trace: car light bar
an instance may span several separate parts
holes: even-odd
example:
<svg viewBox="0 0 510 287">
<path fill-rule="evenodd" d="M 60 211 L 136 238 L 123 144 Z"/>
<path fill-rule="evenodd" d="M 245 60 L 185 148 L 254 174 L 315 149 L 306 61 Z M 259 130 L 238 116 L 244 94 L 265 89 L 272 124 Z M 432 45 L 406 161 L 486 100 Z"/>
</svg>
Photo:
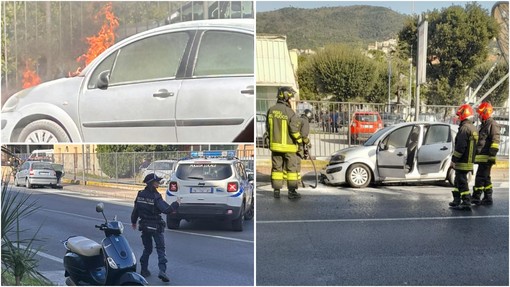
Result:
<svg viewBox="0 0 510 287">
<path fill-rule="evenodd" d="M 190 155 L 192 159 L 193 158 L 234 158 L 235 156 L 235 151 L 230 150 L 228 151 L 191 151 Z"/>
</svg>

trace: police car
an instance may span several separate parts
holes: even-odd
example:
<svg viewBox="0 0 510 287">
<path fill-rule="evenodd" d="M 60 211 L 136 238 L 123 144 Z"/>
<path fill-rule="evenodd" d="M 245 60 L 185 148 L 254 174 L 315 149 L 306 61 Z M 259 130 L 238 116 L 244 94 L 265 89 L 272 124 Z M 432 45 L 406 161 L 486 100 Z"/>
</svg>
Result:
<svg viewBox="0 0 510 287">
<path fill-rule="evenodd" d="M 243 231 L 243 220 L 251 220 L 254 216 L 254 208 L 253 187 L 246 172 L 246 168 L 242 161 L 234 157 L 235 153 L 231 151 L 208 151 L 206 152 L 191 152 L 191 159 L 180 160 L 176 165 L 175 170 L 170 180 L 166 194 L 166 199 L 168 203 L 174 202 L 178 196 L 181 200 L 180 206 L 176 213 L 167 214 L 167 228 L 172 229 L 178 229 L 182 219 L 188 220 L 197 219 L 215 219 L 230 220 L 234 231 Z"/>
</svg>

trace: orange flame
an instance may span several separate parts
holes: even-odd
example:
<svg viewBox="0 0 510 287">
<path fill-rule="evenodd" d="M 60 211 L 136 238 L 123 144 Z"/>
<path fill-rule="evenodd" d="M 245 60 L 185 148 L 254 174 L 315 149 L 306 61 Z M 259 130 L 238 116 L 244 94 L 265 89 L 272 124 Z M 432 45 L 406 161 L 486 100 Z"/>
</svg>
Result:
<svg viewBox="0 0 510 287">
<path fill-rule="evenodd" d="M 97 21 L 102 19 L 103 23 L 101 28 L 97 35 L 86 38 L 89 45 L 89 48 L 87 52 L 76 59 L 77 63 L 78 62 L 84 61 L 86 66 L 99 55 L 104 51 L 115 43 L 115 31 L 119 25 L 118 19 L 112 11 L 112 3 L 107 3 L 94 17 Z M 81 66 L 74 72 L 69 72 L 69 76 L 76 76 L 81 70 Z"/>
<path fill-rule="evenodd" d="M 25 69 L 23 73 L 23 89 L 24 89 L 37 85 L 41 83 L 41 79 L 33 69 L 33 67 L 35 64 L 33 60 L 29 58 L 29 59 L 26 60 L 25 65 Z"/>
</svg>

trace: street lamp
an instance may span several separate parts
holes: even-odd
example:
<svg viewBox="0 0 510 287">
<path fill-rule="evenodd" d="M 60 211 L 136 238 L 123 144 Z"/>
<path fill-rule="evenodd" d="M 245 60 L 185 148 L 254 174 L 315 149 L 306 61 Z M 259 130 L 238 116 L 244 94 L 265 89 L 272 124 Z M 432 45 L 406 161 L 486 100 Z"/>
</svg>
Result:
<svg viewBox="0 0 510 287">
<path fill-rule="evenodd" d="M 391 111 L 391 73 L 392 75 L 391 66 L 391 57 L 394 53 L 395 52 L 392 48 L 388 53 L 388 92 L 388 105 L 387 112 L 390 113 Z"/>
</svg>

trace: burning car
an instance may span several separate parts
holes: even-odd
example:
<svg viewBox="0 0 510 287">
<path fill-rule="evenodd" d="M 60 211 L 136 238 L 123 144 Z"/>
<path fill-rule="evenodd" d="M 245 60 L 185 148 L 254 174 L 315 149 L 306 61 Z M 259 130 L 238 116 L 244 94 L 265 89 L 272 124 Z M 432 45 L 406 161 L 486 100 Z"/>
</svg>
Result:
<svg viewBox="0 0 510 287">
<path fill-rule="evenodd" d="M 196 142 L 227 142 L 238 141 L 239 135 L 248 134 L 253 138 L 241 141 L 253 142 L 254 100 L 254 19 L 222 19 L 185 22 L 164 26 L 140 33 L 123 40 L 107 49 L 93 60 L 89 65 L 74 77 L 60 79 L 48 82 L 20 91 L 9 98 L 2 108 L 1 139 L 4 143 L 26 142 L 43 143 L 66 142 Z"/>
</svg>

